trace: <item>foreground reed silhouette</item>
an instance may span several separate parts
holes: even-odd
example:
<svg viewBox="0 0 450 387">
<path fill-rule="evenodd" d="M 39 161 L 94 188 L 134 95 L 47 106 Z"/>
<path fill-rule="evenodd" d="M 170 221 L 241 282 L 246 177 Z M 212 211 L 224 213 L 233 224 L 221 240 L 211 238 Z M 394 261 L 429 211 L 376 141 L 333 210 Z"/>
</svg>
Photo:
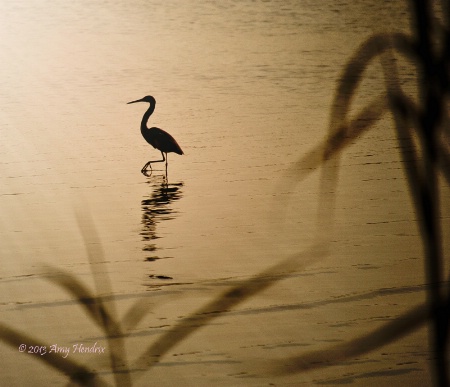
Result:
<svg viewBox="0 0 450 387">
<path fill-rule="evenodd" d="M 96 289 L 95 293 L 72 275 L 50 266 L 45 267 L 48 274 L 46 278 L 73 296 L 95 324 L 101 328 L 107 339 L 111 369 L 114 375 L 116 386 L 130 386 L 142 376 L 144 372 L 134 373 L 132 381 L 131 371 L 148 371 L 155 365 L 175 346 L 199 329 L 244 301 L 286 277 L 294 270 L 298 270 L 322 258 L 325 253 L 320 246 L 315 246 L 309 251 L 295 255 L 285 260 L 229 289 L 213 300 L 183 319 L 152 343 L 131 365 L 125 354 L 125 339 L 129 331 L 135 328 L 140 321 L 147 315 L 150 309 L 150 303 L 145 299 L 138 300 L 129 310 L 120 322 L 118 318 L 113 297 L 106 298 L 100 294 L 110 295 L 112 291 L 109 277 L 103 267 L 106 263 L 96 231 L 88 214 L 78 215 L 79 225 L 85 244 Z M 90 368 L 55 353 L 48 353 L 36 358 L 69 377 L 70 381 L 85 386 L 105 386 L 110 385 L 100 376 Z M 17 350 L 21 343 L 28 343 L 29 346 L 46 346 L 43 342 L 24 333 L 0 323 L 0 339 Z"/>
<path fill-rule="evenodd" d="M 47 268 L 51 275 L 46 278 L 74 296 L 90 318 L 103 330 L 107 338 L 111 366 L 117 386 L 130 386 L 142 376 L 145 372 L 131 374 L 131 370 L 149 371 L 166 354 L 190 335 L 239 304 L 287 277 L 291 271 L 299 271 L 331 254 L 329 244 L 325 238 L 332 226 L 335 195 L 329 195 L 337 186 L 340 154 L 356 139 L 368 130 L 388 112 L 392 114 L 407 181 L 420 227 L 427 278 L 427 302 L 413 307 L 396 319 L 345 343 L 332 346 L 325 350 L 302 353 L 297 356 L 269 361 L 270 365 L 265 371 L 272 375 L 282 375 L 303 372 L 316 368 L 325 367 L 371 351 L 399 339 L 426 324 L 430 323 L 430 349 L 435 354 L 434 367 L 435 385 L 448 386 L 448 350 L 450 295 L 443 272 L 443 245 L 440 221 L 440 200 L 438 192 L 438 172 L 450 183 L 450 148 L 449 113 L 444 102 L 449 97 L 450 39 L 450 7 L 444 8 L 445 24 L 434 27 L 430 1 L 411 1 L 414 37 L 399 33 L 374 35 L 364 42 L 346 65 L 337 87 L 331 112 L 328 138 L 293 165 L 282 184 L 296 185 L 314 170 L 322 167 L 319 221 L 323 231 L 312 244 L 310 248 L 289 257 L 247 280 L 229 289 L 180 321 L 145 349 L 132 364 L 125 355 L 124 345 L 127 332 L 138 324 L 148 313 L 150 306 L 145 300 L 138 301 L 119 322 L 113 300 L 100 295 L 112 293 L 109 278 L 98 266 L 105 264 L 99 241 L 88 215 L 79 216 L 80 229 L 84 238 L 97 292 L 89 289 L 72 275 L 53 268 Z M 383 68 L 386 90 L 351 120 L 348 115 L 353 98 L 367 68 L 374 59 L 380 59 Z M 59 355 L 50 354 L 36 358 L 68 376 L 72 382 L 92 386 L 108 385 L 105 380 L 94 371 L 85 366 L 63 358 Z M 417 66 L 419 74 L 419 100 L 417 104 L 401 90 L 394 54 L 401 54 Z M 40 346 L 39 341 L 1 323 L 0 339 L 15 348 L 22 342 Z"/>
<path fill-rule="evenodd" d="M 291 185 L 297 184 L 318 167 L 323 166 L 322 183 L 321 199 L 324 206 L 319 221 L 326 225 L 331 225 L 334 197 L 327 197 L 327 192 L 335 192 L 339 167 L 339 155 L 348 146 L 370 128 L 388 112 L 392 113 L 404 169 L 416 214 L 418 218 L 423 245 L 427 282 L 427 303 L 416 307 L 375 331 L 357 338 L 347 343 L 331 347 L 323 351 L 315 351 L 279 361 L 273 370 L 280 373 L 292 373 L 333 364 L 380 347 L 400 338 L 430 321 L 430 348 L 434 355 L 434 372 L 436 385 L 449 386 L 448 355 L 450 296 L 444 272 L 443 245 L 440 218 L 440 203 L 438 181 L 439 171 L 450 184 L 450 147 L 449 112 L 445 103 L 450 93 L 450 7 L 446 2 L 442 2 L 445 24 L 434 25 L 431 1 L 411 1 L 413 37 L 402 33 L 374 35 L 364 42 L 346 65 L 337 87 L 331 112 L 328 139 L 299 160 L 291 169 Z M 376 57 L 381 61 L 384 75 L 386 92 L 376 98 L 353 119 L 347 118 L 353 98 L 363 77 L 364 71 Z M 419 73 L 418 86 L 418 103 L 404 93 L 401 88 L 394 54 L 402 54 L 415 65 Z M 418 138 L 418 146 L 413 140 Z"/>
</svg>

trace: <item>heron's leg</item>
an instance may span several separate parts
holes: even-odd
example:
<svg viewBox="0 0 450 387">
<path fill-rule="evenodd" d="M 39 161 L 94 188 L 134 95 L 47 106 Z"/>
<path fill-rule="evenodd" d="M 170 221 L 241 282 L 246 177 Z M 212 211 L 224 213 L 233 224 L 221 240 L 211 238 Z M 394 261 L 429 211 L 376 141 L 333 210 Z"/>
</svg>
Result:
<svg viewBox="0 0 450 387">
<path fill-rule="evenodd" d="M 165 157 L 166 155 L 165 160 L 166 160 L 165 164 L 165 168 L 166 176 L 167 176 L 168 159 L 167 153 L 165 153 Z M 164 158 L 164 155 L 163 156 Z"/>
<path fill-rule="evenodd" d="M 164 155 L 162 151 L 161 153 L 163 157 L 163 159 L 161 160 L 148 161 L 141 170 L 142 173 L 144 173 L 149 166 L 151 170 L 152 169 L 151 167 L 151 163 L 162 162 L 166 161 L 166 157 L 165 159 Z"/>
<path fill-rule="evenodd" d="M 146 163 L 141 170 L 141 173 L 144 173 L 147 169 L 148 166 L 150 166 L 150 170 L 152 169 L 151 167 L 151 163 L 150 161 Z"/>
</svg>

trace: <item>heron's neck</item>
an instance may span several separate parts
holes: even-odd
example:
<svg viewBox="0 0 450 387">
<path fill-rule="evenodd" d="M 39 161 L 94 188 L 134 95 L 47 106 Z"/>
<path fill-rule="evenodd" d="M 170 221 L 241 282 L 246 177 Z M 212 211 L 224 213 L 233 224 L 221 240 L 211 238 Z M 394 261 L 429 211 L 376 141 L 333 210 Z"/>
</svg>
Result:
<svg viewBox="0 0 450 387">
<path fill-rule="evenodd" d="M 150 103 L 150 106 L 143 116 L 141 123 L 141 131 L 147 129 L 147 125 L 149 118 L 154 111 L 155 109 L 155 103 Z"/>
</svg>

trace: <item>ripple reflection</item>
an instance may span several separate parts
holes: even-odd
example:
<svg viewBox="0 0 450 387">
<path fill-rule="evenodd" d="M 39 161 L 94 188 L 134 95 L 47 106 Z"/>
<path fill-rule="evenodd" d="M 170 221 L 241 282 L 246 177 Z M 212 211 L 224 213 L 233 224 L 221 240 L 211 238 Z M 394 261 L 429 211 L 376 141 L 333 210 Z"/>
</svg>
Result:
<svg viewBox="0 0 450 387">
<path fill-rule="evenodd" d="M 143 227 L 141 233 L 144 243 L 143 252 L 150 254 L 144 259 L 147 261 L 154 261 L 162 258 L 156 254 L 158 247 L 155 241 L 160 238 L 157 233 L 157 224 L 163 221 L 167 221 L 175 218 L 178 212 L 173 209 L 172 203 L 180 199 L 183 193 L 181 189 L 183 186 L 183 182 L 173 183 L 168 183 L 165 177 L 157 178 L 146 180 L 151 189 L 151 193 L 141 201 L 142 213 L 142 223 Z"/>
</svg>

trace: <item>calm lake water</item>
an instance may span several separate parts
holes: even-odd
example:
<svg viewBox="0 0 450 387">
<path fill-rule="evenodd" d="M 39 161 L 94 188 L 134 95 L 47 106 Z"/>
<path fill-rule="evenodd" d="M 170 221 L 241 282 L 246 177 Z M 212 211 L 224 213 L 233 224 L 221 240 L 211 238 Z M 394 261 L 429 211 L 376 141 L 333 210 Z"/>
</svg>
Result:
<svg viewBox="0 0 450 387">
<path fill-rule="evenodd" d="M 430 354 L 425 327 L 394 343 L 335 366 L 287 376 L 266 375 L 258 362 L 282 359 L 344 342 L 383 325 L 425 299 L 422 248 L 416 217 L 411 204 L 391 117 L 387 115 L 342 153 L 332 233 L 318 223 L 321 170 L 314 171 L 298 185 L 288 168 L 326 138 L 331 103 L 342 68 L 361 43 L 375 31 L 410 31 L 407 2 L 341 1 L 125 1 L 120 0 L 55 2 L 26 0 L 0 3 L 2 60 L 0 64 L 1 144 L 0 172 L 1 248 L 0 290 L 1 322 L 50 346 L 108 344 L 104 334 L 69 294 L 47 278 L 55 275 L 50 266 L 71 275 L 95 291 L 92 270 L 111 280 L 112 290 L 95 289 L 115 298 L 120 317 L 138 300 L 148 299 L 152 310 L 132 329 L 125 345 L 130 364 L 158 337 L 229 288 L 302 251 L 307 251 L 318 237 L 330 242 L 329 256 L 301 261 L 286 277 L 227 312 L 171 349 L 152 370 L 133 370 L 134 385 L 175 386 L 349 385 L 364 386 L 430 384 Z M 62 385 L 67 377 L 13 346 L 1 345 L 2 385 Z M 157 99 L 156 109 L 148 124 L 171 132 L 185 152 L 183 156 L 170 154 L 167 180 L 161 164 L 156 164 L 151 177 L 142 176 L 140 168 L 161 155 L 141 138 L 139 125 L 147 104 L 125 104 L 149 94 Z M 385 90 L 379 61 L 375 61 L 367 70 L 352 107 L 353 114 Z M 67 357 L 98 371 L 109 382 L 113 383 L 108 354 L 71 354 Z M 413 66 L 399 58 L 402 86 L 413 94 L 416 77 Z M 90 265 L 86 249 L 97 234 L 107 264 Z M 443 199 L 442 223 L 448 237 L 450 207 Z M 442 186 L 442 198 L 448 197 L 448 187 Z"/>
</svg>

